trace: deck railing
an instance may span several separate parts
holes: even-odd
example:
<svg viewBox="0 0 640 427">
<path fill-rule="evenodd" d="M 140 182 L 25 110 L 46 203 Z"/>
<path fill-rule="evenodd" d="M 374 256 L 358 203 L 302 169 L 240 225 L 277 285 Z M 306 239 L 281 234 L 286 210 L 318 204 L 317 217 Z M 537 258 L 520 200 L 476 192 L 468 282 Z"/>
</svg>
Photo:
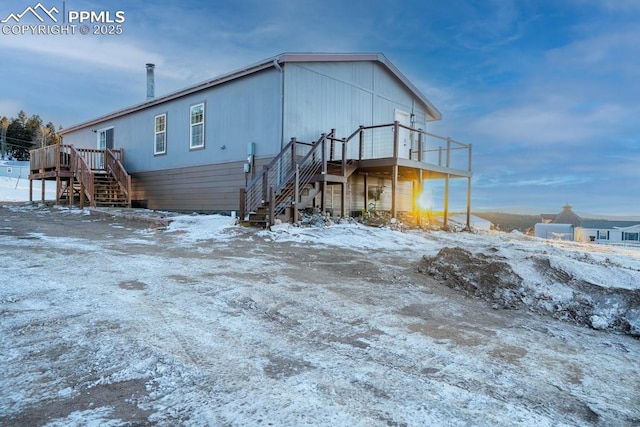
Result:
<svg viewBox="0 0 640 427">
<path fill-rule="evenodd" d="M 80 206 L 84 208 L 84 195 L 87 196 L 90 206 L 94 206 L 94 171 L 90 166 L 82 152 L 76 149 L 72 146 L 70 146 L 71 152 L 71 165 L 76 178 L 79 182 L 81 187 Z"/>
<path fill-rule="evenodd" d="M 131 206 L 131 176 L 127 173 L 122 164 L 123 154 L 121 150 L 115 150 L 107 149 L 104 154 L 106 170 L 115 178 L 126 197 L 128 206 Z"/>
<path fill-rule="evenodd" d="M 308 143 L 292 139 L 275 158 L 258 173 L 247 185 L 243 192 L 243 202 L 241 212 L 241 216 L 254 212 L 262 205 L 268 202 L 270 211 L 270 221 L 273 222 L 275 216 L 281 214 L 288 207 L 294 205 L 299 201 L 301 188 L 308 184 L 317 173 L 326 173 L 327 167 L 327 156 L 329 144 L 329 139 L 333 137 L 333 131 L 328 134 L 322 134 L 318 140 L 313 143 Z"/>
<path fill-rule="evenodd" d="M 331 145 L 330 158 L 336 160 L 345 157 L 358 160 L 367 160 L 385 158 L 404 158 L 442 167 L 471 171 L 471 145 L 462 143 L 455 140 L 403 125 L 396 121 L 392 123 L 372 126 L 361 126 L 348 137 L 339 140 L 335 139 L 340 144 Z M 355 139 L 357 143 L 350 142 Z"/>
<path fill-rule="evenodd" d="M 81 191 L 88 197 L 90 205 L 94 205 L 94 176 L 96 172 L 106 172 L 115 178 L 126 197 L 129 206 L 131 202 L 131 178 L 123 166 L 123 149 L 108 149 L 104 150 L 84 148 L 76 148 L 72 145 L 54 144 L 30 151 L 30 169 L 32 173 L 43 173 L 51 171 L 65 171 L 73 173 L 81 187 Z M 81 198 L 81 205 L 85 200 Z"/>
</svg>

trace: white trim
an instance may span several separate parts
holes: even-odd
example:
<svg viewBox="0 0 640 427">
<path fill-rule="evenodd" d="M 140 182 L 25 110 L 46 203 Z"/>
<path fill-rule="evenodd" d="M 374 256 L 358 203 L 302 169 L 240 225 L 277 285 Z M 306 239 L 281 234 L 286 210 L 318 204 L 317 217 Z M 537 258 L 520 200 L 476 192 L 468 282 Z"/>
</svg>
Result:
<svg viewBox="0 0 640 427">
<path fill-rule="evenodd" d="M 162 113 L 154 116 L 154 120 L 153 124 L 154 128 L 154 132 L 153 145 L 154 155 L 166 154 L 167 150 L 167 113 Z M 158 146 L 157 139 L 160 134 L 162 134 L 164 139 L 163 142 L 163 150 L 158 151 Z M 163 130 L 159 131 L 157 129 L 157 122 L 160 117 L 163 117 Z"/>
<path fill-rule="evenodd" d="M 96 148 L 102 150 L 106 149 L 106 131 L 112 129 L 116 126 L 110 126 L 108 127 L 102 128 L 97 130 L 96 133 L 97 137 L 96 144 Z M 101 133 L 105 133 L 105 146 L 101 148 L 100 141 L 100 137 Z"/>
<path fill-rule="evenodd" d="M 200 102 L 200 103 L 190 106 L 189 117 L 190 126 L 189 127 L 189 139 L 190 143 L 189 147 L 191 150 L 196 149 L 200 149 L 205 147 L 205 115 L 206 115 L 204 102 Z M 202 128 L 201 133 L 202 140 L 200 144 L 194 145 L 193 137 L 194 135 L 194 127 L 199 126 L 203 127 Z M 202 120 L 195 123 L 192 122 L 193 116 L 193 110 L 198 107 L 202 107 Z"/>
</svg>

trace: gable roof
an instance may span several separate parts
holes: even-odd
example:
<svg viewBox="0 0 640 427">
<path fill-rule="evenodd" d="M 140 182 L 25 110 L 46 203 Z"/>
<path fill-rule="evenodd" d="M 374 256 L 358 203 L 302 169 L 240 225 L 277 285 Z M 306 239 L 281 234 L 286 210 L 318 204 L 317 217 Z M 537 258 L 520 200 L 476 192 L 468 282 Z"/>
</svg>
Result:
<svg viewBox="0 0 640 427">
<path fill-rule="evenodd" d="M 222 84 L 272 67 L 278 68 L 281 64 L 291 63 L 312 62 L 377 62 L 391 73 L 394 78 L 398 81 L 418 99 L 429 114 L 436 120 L 440 120 L 442 116 L 438 109 L 381 53 L 284 53 L 243 68 L 159 97 L 154 98 L 127 108 L 122 109 L 91 120 L 80 123 L 60 131 L 58 135 L 61 135 L 142 110 Z"/>
<path fill-rule="evenodd" d="M 566 204 L 563 208 L 563 211 L 559 213 L 556 217 L 551 223 L 558 224 L 570 224 L 574 226 L 580 226 L 582 219 L 576 214 L 572 211 L 570 205 Z"/>
</svg>

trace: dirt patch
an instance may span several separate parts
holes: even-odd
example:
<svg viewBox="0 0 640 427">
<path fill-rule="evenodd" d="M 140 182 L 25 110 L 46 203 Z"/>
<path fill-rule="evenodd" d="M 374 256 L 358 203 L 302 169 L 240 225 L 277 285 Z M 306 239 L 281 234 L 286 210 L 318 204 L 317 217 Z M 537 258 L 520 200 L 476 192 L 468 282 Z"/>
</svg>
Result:
<svg viewBox="0 0 640 427">
<path fill-rule="evenodd" d="M 547 290 L 516 274 L 508 263 L 494 251 L 488 250 L 489 256 L 485 253 L 472 253 L 459 247 L 441 249 L 438 254 L 432 257 L 424 256 L 418 265 L 418 272 L 430 276 L 452 288 L 471 296 L 491 302 L 494 308 L 517 309 L 527 308 L 531 311 L 580 325 L 584 325 L 597 329 L 626 333 L 636 337 L 640 337 L 640 290 L 612 289 L 577 280 L 570 274 L 561 269 L 552 266 L 548 257 L 541 256 L 532 260 L 533 267 L 548 283 Z"/>
<path fill-rule="evenodd" d="M 148 394 L 145 379 L 135 379 L 114 383 L 97 385 L 93 387 L 78 390 L 70 399 L 59 399 L 42 402 L 36 407 L 30 407 L 19 413 L 11 416 L 0 416 L 0 425 L 12 426 L 16 427 L 40 425 L 59 419 L 67 418 L 71 413 L 97 409 L 104 407 L 111 420 L 117 419 L 128 425 L 150 425 L 147 419 L 153 412 L 142 409 L 138 405 Z"/>
<path fill-rule="evenodd" d="M 118 286 L 119 288 L 127 290 L 143 290 L 148 286 L 143 282 L 135 280 L 131 280 L 133 281 L 124 281 L 119 283 Z"/>
<path fill-rule="evenodd" d="M 503 308 L 509 308 L 518 309 L 524 307 L 523 298 L 522 278 L 516 274 L 507 263 L 483 254 L 475 255 L 464 249 L 455 246 L 454 248 L 444 248 L 434 257 L 423 257 L 418 270 L 424 274 L 428 274 L 454 288 L 472 296 L 493 302 Z"/>
</svg>

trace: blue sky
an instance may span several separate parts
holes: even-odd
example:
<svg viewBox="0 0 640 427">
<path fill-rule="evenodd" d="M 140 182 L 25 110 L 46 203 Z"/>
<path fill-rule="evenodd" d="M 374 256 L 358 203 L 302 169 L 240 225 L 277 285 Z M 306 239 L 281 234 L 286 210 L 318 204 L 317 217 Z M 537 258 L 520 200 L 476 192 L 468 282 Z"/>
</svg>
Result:
<svg viewBox="0 0 640 427">
<path fill-rule="evenodd" d="M 529 1 L 525 0 L 443 1 L 295 1 L 291 0 L 229 1 L 118 1 L 100 2 L 65 0 L 66 10 L 125 11 L 122 35 L 0 35 L 1 68 L 0 115 L 15 116 L 20 109 L 65 127 L 145 100 L 145 62 L 156 63 L 156 95 L 161 95 L 284 52 L 382 52 L 443 112 L 443 119 L 428 130 L 473 145 L 473 208 L 557 213 L 567 201 L 578 212 L 611 215 L 640 215 L 640 166 L 640 0 L 593 0 Z M 38 1 L 11 1 L 0 5 L 0 19 L 36 5 Z M 453 185 L 452 210 L 464 207 L 464 186 Z M 62 1 L 42 1 L 43 6 L 62 8 Z"/>
</svg>

